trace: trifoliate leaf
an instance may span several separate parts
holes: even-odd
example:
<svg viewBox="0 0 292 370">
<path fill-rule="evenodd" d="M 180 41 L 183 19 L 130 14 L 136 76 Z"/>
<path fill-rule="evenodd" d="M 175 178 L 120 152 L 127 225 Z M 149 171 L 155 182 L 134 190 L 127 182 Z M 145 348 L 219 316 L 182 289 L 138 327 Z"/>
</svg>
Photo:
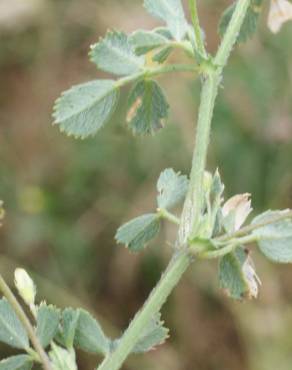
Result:
<svg viewBox="0 0 292 370">
<path fill-rule="evenodd" d="M 45 303 L 41 303 L 41 304 L 37 310 L 37 324 L 36 333 L 43 347 L 45 347 L 49 345 L 52 339 L 53 339 L 57 332 L 60 318 L 60 314 L 59 310 L 55 307 L 51 305 L 46 305 Z"/>
<path fill-rule="evenodd" d="M 96 64 L 99 69 L 118 75 L 129 75 L 137 72 L 143 67 L 144 63 L 144 58 L 136 55 L 127 35 L 123 32 L 111 31 L 107 33 L 106 37 L 99 42 L 91 47 L 90 57 L 92 61 Z"/>
<path fill-rule="evenodd" d="M 168 168 L 161 173 L 157 183 L 158 196 L 157 198 L 158 208 L 165 209 L 169 209 L 175 206 L 185 197 L 188 187 L 189 182 L 186 176 L 183 175 L 179 172 L 176 173 L 172 168 Z"/>
<path fill-rule="evenodd" d="M 144 247 L 153 239 L 157 236 L 160 228 L 160 222 L 159 217 L 155 214 L 147 214 L 136 218 L 121 226 L 117 231 L 115 238 L 118 243 L 125 244 L 131 251 L 136 252 L 140 251 Z"/>
<path fill-rule="evenodd" d="M 71 308 L 67 308 L 63 311 L 62 316 L 62 328 L 61 333 L 62 343 L 68 348 L 72 348 L 74 343 L 74 339 L 77 327 L 80 314 L 80 310 L 75 310 Z"/>
<path fill-rule="evenodd" d="M 84 138 L 95 133 L 109 120 L 116 106 L 118 100 L 119 92 L 116 87 L 114 81 L 110 80 L 97 80 L 74 86 L 70 89 L 64 92 L 56 102 L 53 115 L 56 124 L 60 125 L 60 130 L 65 132 L 69 135 Z"/>
<path fill-rule="evenodd" d="M 0 370 L 30 370 L 32 367 L 33 363 L 30 357 L 26 355 L 16 355 L 0 361 Z"/>
<path fill-rule="evenodd" d="M 74 349 L 67 350 L 59 346 L 54 343 L 52 343 L 52 349 L 49 354 L 49 355 L 52 365 L 53 370 L 77 370 L 76 357 Z"/>
<path fill-rule="evenodd" d="M 242 27 L 238 37 L 238 42 L 245 42 L 255 34 L 256 30 L 258 21 L 261 11 L 261 7 L 263 0 L 252 0 L 250 5 L 247 11 Z M 219 33 L 221 37 L 224 35 L 231 19 L 237 3 L 234 3 L 226 9 L 221 18 L 219 26 Z"/>
<path fill-rule="evenodd" d="M 183 39 L 188 29 L 188 24 L 185 18 L 184 11 L 180 0 L 144 0 L 144 5 L 147 11 L 152 15 L 166 22 L 166 23 L 174 38 L 179 41 Z"/>
<path fill-rule="evenodd" d="M 84 350 L 91 353 L 98 353 L 106 355 L 109 351 L 110 346 L 110 342 L 103 332 L 103 331 L 97 320 L 92 317 L 87 311 L 80 309 L 79 312 L 79 317 L 77 327 L 75 333 L 74 344 Z"/>
<path fill-rule="evenodd" d="M 173 47 L 165 47 L 163 48 L 155 54 L 154 55 L 152 58 L 153 61 L 161 64 L 165 62 L 171 53 L 173 49 L 171 48 Z"/>
<path fill-rule="evenodd" d="M 234 252 L 230 253 L 226 255 L 220 260 L 219 265 L 219 279 L 220 287 L 225 291 L 227 295 L 235 299 L 252 298 L 256 298 L 258 294 L 258 284 L 260 284 L 260 281 L 255 272 L 251 259 L 241 246 Z"/>
<path fill-rule="evenodd" d="M 129 41 L 133 47 L 137 55 L 142 55 L 147 53 L 152 50 L 163 46 L 168 43 L 169 43 L 169 40 L 164 36 L 156 32 L 152 31 L 137 30 L 133 34 L 129 36 Z"/>
<path fill-rule="evenodd" d="M 29 342 L 27 334 L 20 321 L 14 312 L 12 307 L 5 298 L 0 300 L 0 341 L 5 343 L 13 347 L 21 349 L 25 349 L 29 348 Z"/>
<path fill-rule="evenodd" d="M 160 345 L 164 343 L 168 337 L 169 330 L 163 326 L 164 322 L 160 318 L 160 313 L 154 317 L 144 329 L 141 334 L 138 341 L 131 352 L 136 353 L 141 353 L 149 351 Z"/>
<path fill-rule="evenodd" d="M 144 80 L 136 83 L 130 94 L 128 103 L 129 107 L 127 116 L 127 120 L 134 134 L 142 135 L 151 134 L 160 129 L 164 126 L 168 113 L 169 106 L 161 88 L 154 80 Z"/>
<path fill-rule="evenodd" d="M 253 234 L 258 237 L 258 243 L 260 251 L 269 259 L 274 262 L 285 263 L 292 263 L 292 224 L 291 220 L 288 219 L 280 221 L 259 228 L 253 231 Z M 256 217 L 252 222 L 252 224 L 262 224 L 262 223 L 274 220 L 274 219 L 279 216 L 284 214 L 288 211 L 268 211 Z"/>
</svg>

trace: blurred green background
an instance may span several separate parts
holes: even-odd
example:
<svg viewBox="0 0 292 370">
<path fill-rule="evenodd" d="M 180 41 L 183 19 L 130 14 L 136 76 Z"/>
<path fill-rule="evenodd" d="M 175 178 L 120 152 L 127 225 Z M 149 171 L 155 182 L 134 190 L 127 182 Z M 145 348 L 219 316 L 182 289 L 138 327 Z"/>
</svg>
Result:
<svg viewBox="0 0 292 370">
<path fill-rule="evenodd" d="M 134 255 L 115 243 L 114 236 L 117 227 L 130 218 L 152 210 L 155 206 L 155 184 L 160 172 L 168 166 L 188 174 L 194 140 L 194 125 L 199 99 L 199 84 L 187 75 L 161 77 L 171 106 L 170 118 L 166 128 L 154 137 L 133 138 L 125 123 L 125 95 L 112 121 L 93 138 L 85 141 L 76 141 L 63 135 L 51 123 L 52 105 L 59 93 L 72 85 L 103 76 L 87 59 L 88 47 L 111 27 L 129 32 L 139 28 L 150 28 L 158 24 L 145 13 L 140 0 L 0 0 L 0 199 L 4 199 L 7 215 L 0 234 L 0 272 L 12 283 L 14 267 L 20 266 L 29 270 L 37 282 L 39 297 L 62 307 L 67 305 L 86 307 L 100 319 L 109 335 L 118 335 L 144 301 L 167 263 L 170 253 L 169 243 L 173 242 L 176 230 L 173 226 L 165 225 L 159 238 L 142 255 Z M 292 50 L 291 46 L 292 24 L 287 24 L 276 37 L 266 29 L 266 7 L 258 33 L 250 42 L 236 49 L 227 69 L 216 107 L 208 164 L 208 168 L 213 171 L 218 166 L 227 189 L 226 196 L 249 191 L 252 195 L 255 213 L 268 208 L 292 208 Z M 253 252 L 259 275 L 263 283 L 258 300 L 246 303 L 232 302 L 218 290 L 216 263 L 198 263 L 189 271 L 163 310 L 163 315 L 172 335 L 165 345 L 146 355 L 130 358 L 123 370 L 292 370 L 292 267 L 272 265 Z M 220 0 L 199 0 L 203 26 L 206 31 L 209 51 L 215 51 L 218 43 L 217 26 L 220 13 L 231 2 Z M 99 358 L 79 353 L 79 369 L 93 369 Z M 0 359 L 12 352 L 8 347 L 0 345 Z"/>
</svg>

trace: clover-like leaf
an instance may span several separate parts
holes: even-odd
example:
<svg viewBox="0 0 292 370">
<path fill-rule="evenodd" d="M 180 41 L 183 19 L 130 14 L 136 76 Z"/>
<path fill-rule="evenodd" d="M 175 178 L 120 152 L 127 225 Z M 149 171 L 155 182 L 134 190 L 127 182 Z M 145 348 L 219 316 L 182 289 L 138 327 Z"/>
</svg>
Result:
<svg viewBox="0 0 292 370">
<path fill-rule="evenodd" d="M 174 38 L 179 41 L 183 39 L 188 29 L 188 23 L 187 23 L 182 5 L 181 0 L 144 0 L 144 5 L 147 11 L 152 15 L 166 22 L 167 26 L 171 32 Z"/>
<path fill-rule="evenodd" d="M 53 370 L 77 370 L 76 357 L 74 349 L 72 348 L 69 350 L 63 348 L 57 345 L 53 342 L 51 348 L 52 346 L 52 349 L 49 354 L 49 355 L 52 365 Z"/>
<path fill-rule="evenodd" d="M 54 116 L 54 123 L 59 125 L 61 131 L 63 131 L 70 135 L 83 138 L 95 134 L 110 118 L 116 106 L 118 100 L 119 92 L 113 80 L 96 80 L 82 84 L 74 86 L 70 89 L 64 92 L 57 100 L 54 109 L 53 118 Z"/>
<path fill-rule="evenodd" d="M 258 294 L 258 285 L 261 283 L 254 269 L 253 263 L 250 257 L 242 247 L 236 249 L 236 251 L 228 254 L 221 258 L 219 265 L 219 279 L 220 287 L 225 291 L 227 295 L 235 299 L 252 298 L 256 298 Z"/>
<path fill-rule="evenodd" d="M 153 239 L 157 236 L 160 228 L 160 222 L 158 214 L 147 214 L 136 218 L 121 226 L 117 231 L 115 238 L 118 243 L 124 244 L 133 252 L 138 252 L 144 247 Z"/>
<path fill-rule="evenodd" d="M 127 121 L 134 134 L 143 135 L 148 134 L 152 134 L 163 127 L 168 114 L 169 105 L 168 104 L 161 88 L 154 80 L 143 80 L 136 83 L 130 94 L 128 103 L 129 107 L 127 117 Z"/>
<path fill-rule="evenodd" d="M 242 27 L 238 37 L 238 42 L 245 42 L 255 34 L 259 17 L 261 11 L 261 7 L 264 0 L 252 0 L 250 5 L 247 11 Z M 236 1 L 226 9 L 221 18 L 219 26 L 219 33 L 221 37 L 224 35 L 231 19 L 236 6 Z"/>
<path fill-rule="evenodd" d="M 28 355 L 16 355 L 0 361 L 0 370 L 30 370 L 32 367 L 33 363 L 31 359 Z"/>
<path fill-rule="evenodd" d="M 67 308 L 63 311 L 62 316 L 62 327 L 61 332 L 59 338 L 61 338 L 61 343 L 65 345 L 68 348 L 72 348 L 74 343 L 74 340 L 78 324 L 78 322 L 80 314 L 80 310 L 75 310 L 71 308 Z"/>
<path fill-rule="evenodd" d="M 51 305 L 46 305 L 46 303 L 41 303 L 37 310 L 37 322 L 36 333 L 43 347 L 47 347 L 55 336 L 57 332 L 59 323 L 60 315 L 59 310 L 55 307 Z"/>
<path fill-rule="evenodd" d="M 145 54 L 154 49 L 164 46 L 169 43 L 169 39 L 157 32 L 153 31 L 138 30 L 133 33 L 133 34 L 129 36 L 129 41 L 133 47 L 137 55 L 141 55 Z"/>
<path fill-rule="evenodd" d="M 96 65 L 99 69 L 118 75 L 128 75 L 133 74 L 137 72 L 143 67 L 144 63 L 144 58 L 136 55 L 133 47 L 129 40 L 128 36 L 124 32 L 111 31 L 106 34 L 105 38 L 101 40 L 96 44 L 91 47 L 90 56 L 91 59 Z"/>
<path fill-rule="evenodd" d="M 157 198 L 158 208 L 164 209 L 168 209 L 172 208 L 178 204 L 185 197 L 188 187 L 189 182 L 186 176 L 181 174 L 180 172 L 176 172 L 172 169 L 168 168 L 161 173 L 157 183 L 158 196 Z"/>
<path fill-rule="evenodd" d="M 95 318 L 94 318 L 86 311 L 80 308 L 79 315 L 77 327 L 75 333 L 74 344 L 84 350 L 91 353 L 98 353 L 106 355 L 109 351 L 110 345 L 110 341 L 105 335 L 101 327 Z"/>
<path fill-rule="evenodd" d="M 25 349 L 29 348 L 29 342 L 28 337 L 25 330 L 10 304 L 9 304 L 5 298 L 0 300 L 0 341 L 5 343 L 13 347 L 21 349 Z"/>
<path fill-rule="evenodd" d="M 258 239 L 258 245 L 261 252 L 269 259 L 274 262 L 285 263 L 292 263 L 292 221 L 288 219 L 278 221 L 256 229 L 252 232 Z M 277 217 L 285 214 L 287 210 L 282 211 L 268 211 L 256 217 L 252 222 L 253 225 L 259 224 L 259 225 L 265 222 L 271 222 Z"/>
<path fill-rule="evenodd" d="M 169 335 L 169 330 L 164 327 L 164 323 L 161 319 L 161 316 L 159 312 L 153 319 L 151 319 L 148 325 L 142 331 L 138 341 L 134 347 L 131 353 L 141 353 L 149 351 L 162 344 L 165 342 Z"/>
</svg>

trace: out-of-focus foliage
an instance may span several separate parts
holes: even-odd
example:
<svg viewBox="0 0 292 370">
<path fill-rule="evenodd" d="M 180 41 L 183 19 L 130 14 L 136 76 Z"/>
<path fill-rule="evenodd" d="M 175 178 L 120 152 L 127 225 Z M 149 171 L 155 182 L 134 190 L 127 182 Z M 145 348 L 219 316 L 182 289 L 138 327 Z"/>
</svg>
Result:
<svg viewBox="0 0 292 370">
<path fill-rule="evenodd" d="M 59 305 L 83 306 L 101 314 L 100 318 L 108 334 L 118 335 L 139 307 L 158 278 L 168 256 L 159 236 L 142 256 L 131 255 L 114 241 L 115 230 L 121 223 L 155 208 L 155 182 L 162 169 L 170 167 L 187 174 L 194 137 L 194 119 L 197 109 L 199 87 L 188 76 L 160 78 L 171 106 L 171 122 L 154 138 L 133 138 L 131 133 L 123 129 L 126 103 L 124 96 L 118 110 L 97 137 L 84 141 L 76 141 L 63 135 L 51 124 L 50 114 L 55 97 L 74 83 L 103 77 L 87 59 L 88 48 L 113 25 L 126 32 L 154 27 L 153 20 L 147 17 L 138 0 L 79 1 L 75 0 L 35 1 L 1 0 L 0 25 L 0 199 L 5 201 L 6 217 L 0 232 L 1 250 L 0 271 L 8 277 L 16 266 L 22 265 L 34 272 L 40 295 Z M 267 30 L 263 16 L 255 37 L 235 52 L 227 70 L 216 108 L 209 160 L 210 171 L 218 166 L 229 195 L 246 192 L 251 193 L 256 210 L 292 207 L 292 108 L 291 39 L 292 25 L 287 23 L 276 37 Z M 195 369 L 290 370 L 292 358 L 292 336 L 288 329 L 292 322 L 291 268 L 277 268 L 253 255 L 264 283 L 258 303 L 239 304 L 225 301 L 214 286 L 216 269 L 201 264 L 185 278 L 165 309 L 164 316 L 172 334 L 168 343 L 144 357 L 132 359 L 125 369 L 184 370 Z M 231 2 L 210 0 L 199 3 L 209 48 L 213 52 L 218 41 L 217 28 L 220 14 Z M 89 369 L 97 362 L 81 357 L 80 368 Z M 171 239 L 173 228 L 164 226 L 161 232 Z M 0 359 L 8 354 L 8 347 L 0 346 Z M 174 52 L 169 59 L 177 58 Z"/>
</svg>

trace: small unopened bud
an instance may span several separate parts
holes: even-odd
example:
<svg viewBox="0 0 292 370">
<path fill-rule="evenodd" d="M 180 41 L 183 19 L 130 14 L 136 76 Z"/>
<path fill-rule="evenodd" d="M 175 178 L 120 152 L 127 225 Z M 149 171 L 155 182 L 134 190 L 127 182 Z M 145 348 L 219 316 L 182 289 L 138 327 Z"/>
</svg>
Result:
<svg viewBox="0 0 292 370">
<path fill-rule="evenodd" d="M 271 4 L 269 13 L 268 18 L 268 26 L 270 30 L 274 33 L 275 33 L 279 32 L 284 23 L 285 23 L 290 20 L 292 20 L 292 3 L 287 0 L 271 0 Z"/>
<path fill-rule="evenodd" d="M 3 202 L 4 201 L 0 200 L 0 227 L 1 225 L 1 221 L 4 219 L 5 213 L 3 206 Z"/>
<path fill-rule="evenodd" d="M 222 209 L 222 214 L 225 221 L 224 223 L 228 230 L 227 231 L 231 232 L 239 230 L 239 229 L 245 221 L 248 216 L 252 211 L 251 205 L 250 194 L 247 193 L 243 194 L 236 195 L 229 199 L 224 205 Z"/>
<path fill-rule="evenodd" d="M 15 285 L 20 295 L 27 305 L 32 306 L 34 305 L 36 293 L 36 288 L 34 282 L 25 270 L 21 268 L 17 268 L 14 273 L 15 279 Z"/>
</svg>

